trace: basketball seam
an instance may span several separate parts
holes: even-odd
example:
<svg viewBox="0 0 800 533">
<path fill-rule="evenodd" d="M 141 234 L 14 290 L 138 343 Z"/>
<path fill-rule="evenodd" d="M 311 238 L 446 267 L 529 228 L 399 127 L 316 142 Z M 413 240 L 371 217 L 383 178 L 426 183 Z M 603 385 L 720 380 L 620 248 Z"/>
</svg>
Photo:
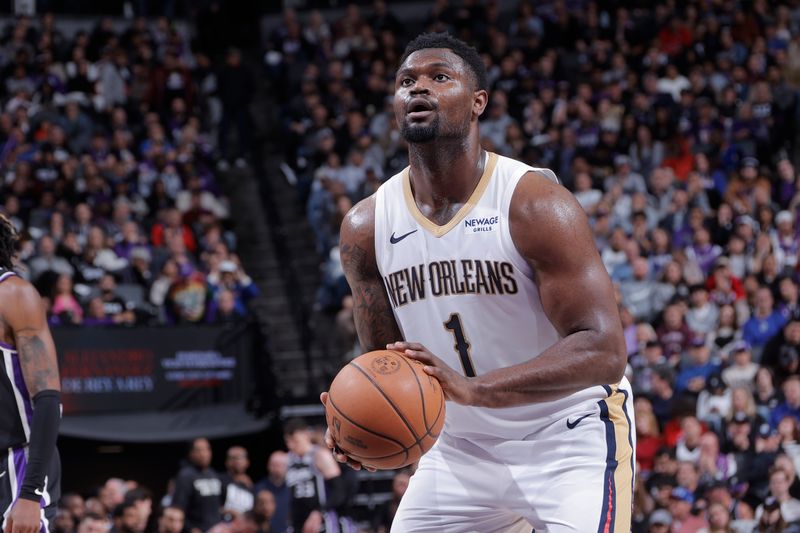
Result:
<svg viewBox="0 0 800 533">
<path fill-rule="evenodd" d="M 411 364 L 404 356 L 402 359 L 406 364 L 412 372 L 417 382 L 418 388 L 420 394 L 420 398 L 422 406 L 422 412 L 424 425 L 426 430 L 428 429 L 428 425 L 427 420 L 425 399 L 423 390 L 418 376 Z"/>
<path fill-rule="evenodd" d="M 423 417 L 423 421 L 426 433 L 420 437 L 417 443 L 423 455 L 426 451 L 422 445 L 422 441 L 426 436 L 430 434 L 430 428 L 427 421 L 426 406 L 425 397 L 419 377 L 410 362 L 404 357 L 400 357 L 407 365 L 411 371 L 417 383 L 421 402 L 421 409 Z"/>
<path fill-rule="evenodd" d="M 352 365 L 368 379 L 372 383 L 375 388 L 393 408 L 411 433 L 413 437 L 419 441 L 420 437 L 416 433 L 411 425 L 403 414 L 391 399 L 385 393 L 370 375 L 359 365 L 353 361 L 348 364 Z"/>
<path fill-rule="evenodd" d="M 408 454 L 408 448 L 400 441 L 388 436 L 368 428 L 358 423 L 348 416 L 340 409 L 338 407 L 334 401 L 332 395 L 329 394 L 328 399 L 335 410 L 345 419 L 351 424 L 366 432 L 371 433 L 394 443 L 400 447 L 403 450 L 386 456 L 364 458 L 367 459 L 380 459 L 389 457 L 401 453 L 405 453 L 407 459 Z"/>
</svg>

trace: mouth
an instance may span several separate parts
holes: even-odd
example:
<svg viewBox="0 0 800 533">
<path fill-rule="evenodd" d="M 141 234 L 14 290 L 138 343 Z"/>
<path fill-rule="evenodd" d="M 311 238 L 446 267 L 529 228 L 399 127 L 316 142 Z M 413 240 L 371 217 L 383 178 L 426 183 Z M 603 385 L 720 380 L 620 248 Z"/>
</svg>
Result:
<svg viewBox="0 0 800 533">
<path fill-rule="evenodd" d="M 415 120 L 423 119 L 432 114 L 435 109 L 435 105 L 429 101 L 423 98 L 414 98 L 408 102 L 407 109 L 407 115 L 410 119 Z"/>
</svg>

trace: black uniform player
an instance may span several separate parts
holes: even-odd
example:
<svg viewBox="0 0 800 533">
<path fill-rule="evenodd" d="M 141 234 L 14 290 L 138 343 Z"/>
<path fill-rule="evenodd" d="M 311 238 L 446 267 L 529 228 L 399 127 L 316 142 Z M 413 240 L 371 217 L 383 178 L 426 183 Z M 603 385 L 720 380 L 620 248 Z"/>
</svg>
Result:
<svg viewBox="0 0 800 533">
<path fill-rule="evenodd" d="M 340 467 L 327 448 L 313 445 L 307 424 L 301 420 L 291 420 L 284 426 L 284 435 L 289 454 L 286 482 L 290 495 L 290 511 L 293 530 L 298 533 L 320 532 L 331 533 L 344 533 L 357 531 L 350 520 L 340 516 L 336 511 L 347 499 L 347 488 L 341 475 Z"/>
<path fill-rule="evenodd" d="M 17 238 L 16 230 L 8 219 L 0 215 L 0 509 L 3 513 L 3 533 L 47 533 L 55 516 L 59 497 L 60 465 L 56 444 L 61 413 L 59 376 L 55 348 L 47 323 L 43 305 L 36 288 L 12 272 Z"/>
</svg>

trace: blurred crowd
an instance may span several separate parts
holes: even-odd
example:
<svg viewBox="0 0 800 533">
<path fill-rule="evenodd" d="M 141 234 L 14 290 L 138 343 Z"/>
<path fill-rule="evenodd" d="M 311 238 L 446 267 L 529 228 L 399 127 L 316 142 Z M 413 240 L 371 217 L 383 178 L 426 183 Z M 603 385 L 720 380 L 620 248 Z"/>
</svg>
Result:
<svg viewBox="0 0 800 533">
<path fill-rule="evenodd" d="M 286 451 L 276 450 L 268 454 L 266 472 L 252 477 L 248 450 L 240 446 L 232 446 L 225 451 L 224 470 L 218 471 L 212 465 L 212 449 L 208 439 L 198 438 L 190 443 L 186 457 L 164 491 L 157 494 L 135 481 L 112 478 L 84 493 L 68 492 L 61 497 L 52 533 L 238 533 L 315 533 L 323 530 L 329 533 L 388 533 L 392 517 L 407 487 L 410 471 L 398 471 L 393 476 L 391 492 L 383 503 L 374 507 L 372 514 L 356 523 L 351 517 L 353 500 L 360 483 L 354 470 L 345 467 L 340 469 L 329 449 L 322 444 L 323 427 L 309 427 L 303 420 L 291 420 L 284 426 Z"/>
<path fill-rule="evenodd" d="M 800 5 L 796 2 L 718 0 L 656 3 L 572 1 L 521 1 L 508 11 L 498 1 L 436 0 L 420 26 L 401 23 L 384 0 L 376 0 L 369 9 L 349 4 L 342 16 L 328 19 L 319 12 L 285 11 L 281 23 L 269 34 L 264 63 L 282 102 L 285 173 L 295 179 L 325 265 L 318 307 L 336 317 L 345 350 L 357 351 L 351 301 L 338 259 L 338 227 L 347 210 L 407 165 L 406 145 L 399 135 L 391 107 L 395 70 L 405 42 L 419 31 L 448 31 L 476 45 L 487 66 L 491 85 L 489 105 L 480 122 L 484 148 L 557 172 L 588 214 L 600 255 L 615 284 L 629 355 L 629 372 L 636 398 L 638 468 L 634 531 L 800 531 L 800 302 L 798 276 L 800 182 L 797 174 L 800 65 Z"/>
<path fill-rule="evenodd" d="M 240 130 L 237 144 L 230 143 L 231 131 L 241 120 L 241 110 L 254 86 L 238 51 L 232 49 L 219 61 L 191 48 L 188 37 L 164 17 L 154 20 L 136 19 L 123 28 L 104 18 L 91 30 L 65 34 L 53 16 L 46 13 L 36 20 L 19 16 L 2 31 L 0 49 L 0 211 L 12 221 L 21 235 L 20 274 L 34 283 L 45 298 L 51 325 L 87 325 L 233 321 L 245 314 L 247 302 L 258 292 L 235 255 L 235 239 L 229 228 L 229 205 L 217 181 L 216 168 L 247 165 L 243 156 L 249 140 Z"/>
</svg>

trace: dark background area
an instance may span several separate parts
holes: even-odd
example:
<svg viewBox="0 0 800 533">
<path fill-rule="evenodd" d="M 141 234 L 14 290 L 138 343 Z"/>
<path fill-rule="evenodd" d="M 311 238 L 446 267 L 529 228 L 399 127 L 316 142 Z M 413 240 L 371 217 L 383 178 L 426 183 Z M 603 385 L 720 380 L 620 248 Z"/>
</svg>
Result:
<svg viewBox="0 0 800 533">
<path fill-rule="evenodd" d="M 158 494 L 164 494 L 169 479 L 175 475 L 186 454 L 188 443 L 179 442 L 150 444 L 107 442 L 65 437 L 61 436 L 58 445 L 62 461 L 62 472 L 65 482 L 62 487 L 63 492 L 72 491 L 88 494 L 106 481 L 110 472 L 124 479 L 135 479 Z M 225 451 L 231 446 L 238 445 L 250 450 L 273 450 L 284 446 L 280 427 L 274 425 L 262 433 L 212 440 L 213 467 L 224 472 Z M 250 456 L 251 465 L 250 474 L 255 481 L 265 476 L 267 456 Z"/>
</svg>

